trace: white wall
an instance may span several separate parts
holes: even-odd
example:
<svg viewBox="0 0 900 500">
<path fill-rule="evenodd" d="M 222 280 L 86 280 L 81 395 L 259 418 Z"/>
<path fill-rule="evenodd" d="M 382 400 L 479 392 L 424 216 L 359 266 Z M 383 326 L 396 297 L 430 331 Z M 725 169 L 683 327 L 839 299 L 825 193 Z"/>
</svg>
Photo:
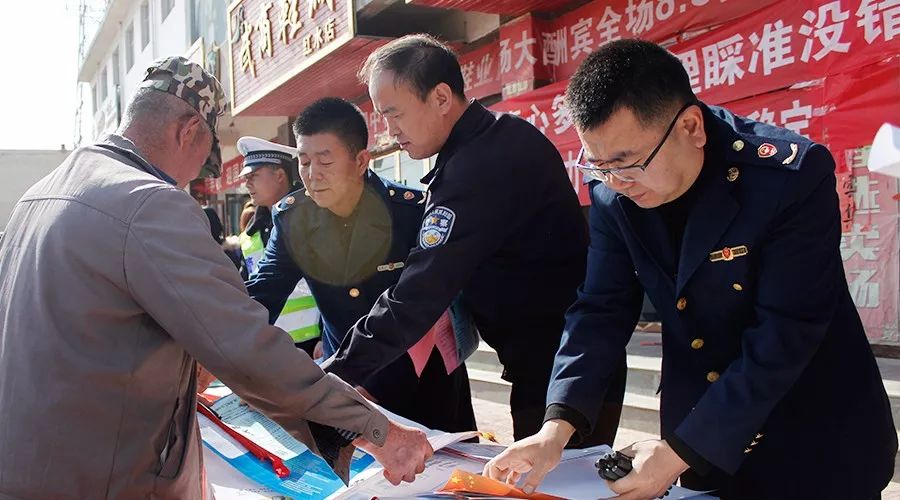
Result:
<svg viewBox="0 0 900 500">
<path fill-rule="evenodd" d="M 161 2 L 157 0 L 154 3 L 157 24 L 156 51 L 158 57 L 163 57 L 171 55 L 184 55 L 189 48 L 188 41 L 188 26 L 186 14 L 186 0 L 175 0 L 173 9 L 168 15 L 165 20 L 161 20 Z"/>
<path fill-rule="evenodd" d="M 0 185 L 0 231 L 4 230 L 15 205 L 22 196 L 32 185 L 45 176 L 63 162 L 70 152 L 66 151 L 16 150 L 0 150 L 0 177 L 3 181 Z"/>
<path fill-rule="evenodd" d="M 150 42 L 146 48 L 141 49 L 142 25 L 140 10 L 143 0 L 132 0 L 125 15 L 121 19 L 105 21 L 115 23 L 116 33 L 111 42 L 102 47 L 93 47 L 104 52 L 101 64 L 91 81 L 92 101 L 97 95 L 97 90 L 105 66 L 108 92 L 106 100 L 97 106 L 97 113 L 92 115 L 93 135 L 97 137 L 115 127 L 115 94 L 112 58 L 113 52 L 118 49 L 122 108 L 128 101 L 137 85 L 142 81 L 146 68 L 156 59 L 171 55 L 184 55 L 188 48 L 187 0 L 174 0 L 174 6 L 166 18 L 162 21 L 161 0 L 148 0 L 150 9 Z M 126 68 L 125 55 L 125 32 L 130 23 L 134 28 L 134 63 L 130 70 Z M 87 108 L 92 114 L 94 108 Z"/>
</svg>

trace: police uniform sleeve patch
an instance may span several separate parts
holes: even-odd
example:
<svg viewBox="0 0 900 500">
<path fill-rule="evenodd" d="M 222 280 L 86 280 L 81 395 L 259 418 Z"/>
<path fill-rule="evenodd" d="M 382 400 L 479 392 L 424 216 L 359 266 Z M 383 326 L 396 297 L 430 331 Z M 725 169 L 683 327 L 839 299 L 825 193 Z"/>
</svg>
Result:
<svg viewBox="0 0 900 500">
<path fill-rule="evenodd" d="M 438 206 L 431 210 L 425 217 L 420 231 L 419 242 L 420 246 L 424 249 L 428 249 L 437 247 L 445 243 L 449 237 L 453 228 L 456 216 L 454 211 L 446 207 Z"/>
</svg>

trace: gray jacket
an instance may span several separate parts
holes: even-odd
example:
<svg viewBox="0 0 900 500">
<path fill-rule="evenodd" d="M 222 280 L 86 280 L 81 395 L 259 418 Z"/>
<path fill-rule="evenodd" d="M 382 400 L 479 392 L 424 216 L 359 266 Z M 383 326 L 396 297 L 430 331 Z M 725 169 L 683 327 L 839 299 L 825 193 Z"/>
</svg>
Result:
<svg viewBox="0 0 900 500">
<path fill-rule="evenodd" d="M 307 420 L 357 433 L 381 446 L 387 431 L 387 419 L 342 380 L 322 372 L 306 354 L 294 347 L 288 334 L 268 324 L 266 310 L 248 296 L 237 270 L 210 236 L 208 222 L 199 205 L 188 194 L 163 181 L 126 138 L 111 136 L 106 143 L 76 150 L 67 161 L 30 189 L 16 206 L 0 243 L 0 498 L 199 498 L 201 494 L 201 451 L 195 412 L 195 359 L 245 399 L 318 453 L 325 427 L 308 425 Z M 352 445 L 332 455 L 332 467 L 345 478 Z"/>
</svg>

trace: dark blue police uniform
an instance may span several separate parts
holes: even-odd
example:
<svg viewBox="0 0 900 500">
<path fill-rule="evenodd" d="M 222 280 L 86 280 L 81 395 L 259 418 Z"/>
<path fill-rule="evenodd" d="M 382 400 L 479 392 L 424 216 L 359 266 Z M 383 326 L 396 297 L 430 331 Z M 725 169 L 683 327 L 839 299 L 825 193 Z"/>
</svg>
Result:
<svg viewBox="0 0 900 500">
<path fill-rule="evenodd" d="M 590 242 L 586 279 L 569 313 L 548 396 L 548 404 L 568 407 L 588 418 L 595 413 L 611 375 L 611 369 L 631 336 L 641 307 L 642 290 L 646 290 L 662 319 L 661 435 L 692 468 L 682 478 L 683 485 L 698 489 L 719 488 L 723 498 L 875 498 L 892 476 L 897 443 L 889 404 L 874 358 L 847 287 L 839 251 L 840 226 L 833 160 L 827 149 L 787 130 L 740 118 L 723 109 L 702 106 L 708 140 L 701 175 L 690 191 L 682 237 L 672 238 L 672 207 L 645 210 L 596 181 L 591 187 Z"/>
<path fill-rule="evenodd" d="M 575 293 L 584 276 L 587 236 L 584 217 L 558 151 L 549 140 L 528 122 L 512 115 L 495 115 L 474 100 L 455 124 L 436 161 L 435 167 L 422 181 L 428 183 L 429 198 L 417 248 L 411 252 L 397 286 L 379 297 L 369 316 L 355 325 L 326 369 L 349 381 L 363 381 L 387 360 L 395 359 L 421 338 L 453 300 L 460 296 L 460 303 L 471 314 L 483 340 L 495 349 L 504 368 L 503 377 L 512 383 L 510 403 L 516 440 L 538 432 L 543 422 L 547 385 L 563 328 L 565 310 L 575 301 Z M 605 422 L 596 436 L 583 439 L 580 444 L 613 443 L 624 391 L 624 353 L 617 361 L 617 390 L 609 392 L 610 403 L 599 418 Z"/>
<path fill-rule="evenodd" d="M 265 306 L 273 319 L 279 314 L 289 293 L 301 278 L 305 278 L 321 313 L 323 328 L 322 340 L 326 357 L 333 354 L 345 334 L 358 320 L 366 315 L 378 297 L 398 281 L 410 248 L 414 247 L 424 208 L 424 193 L 385 180 L 367 171 L 363 193 L 352 215 L 344 219 L 317 205 L 301 190 L 290 194 L 273 207 L 274 226 L 258 271 L 246 285 L 250 295 Z M 467 374 L 464 364 L 448 375 L 438 350 L 434 349 L 421 375 L 417 377 L 411 360 L 407 355 L 395 360 L 383 360 L 379 374 L 362 384 L 386 409 L 430 427 L 452 432 L 475 429 L 475 423 Z"/>
</svg>

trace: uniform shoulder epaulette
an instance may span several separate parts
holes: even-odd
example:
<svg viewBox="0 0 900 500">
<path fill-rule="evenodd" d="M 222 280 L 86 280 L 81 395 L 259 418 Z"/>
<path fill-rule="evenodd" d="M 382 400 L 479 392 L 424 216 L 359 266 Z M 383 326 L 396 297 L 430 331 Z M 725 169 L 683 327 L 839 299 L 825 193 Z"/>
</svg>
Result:
<svg viewBox="0 0 900 500">
<path fill-rule="evenodd" d="M 813 143 L 804 137 L 792 134 L 787 134 L 783 137 L 762 136 L 748 133 L 738 133 L 730 145 L 729 160 L 750 164 L 798 170 L 807 151 Z"/>
<path fill-rule="evenodd" d="M 283 198 L 273 206 L 272 210 L 273 216 L 277 216 L 294 207 L 302 203 L 308 199 L 306 195 L 305 189 L 300 189 L 289 194 Z"/>
<path fill-rule="evenodd" d="M 711 105 L 707 107 L 714 118 L 715 137 L 721 137 L 720 141 L 728 142 L 719 146 L 725 149 L 725 160 L 731 162 L 792 170 L 799 169 L 807 152 L 814 143 L 807 138 L 787 129 L 778 127 L 771 124 L 757 121 L 737 115 L 727 109 Z"/>
<path fill-rule="evenodd" d="M 387 181 L 389 182 L 385 182 L 388 194 L 392 202 L 405 205 L 415 205 L 424 204 L 426 199 L 426 193 L 420 190 L 410 188 L 404 185 Z"/>
</svg>

